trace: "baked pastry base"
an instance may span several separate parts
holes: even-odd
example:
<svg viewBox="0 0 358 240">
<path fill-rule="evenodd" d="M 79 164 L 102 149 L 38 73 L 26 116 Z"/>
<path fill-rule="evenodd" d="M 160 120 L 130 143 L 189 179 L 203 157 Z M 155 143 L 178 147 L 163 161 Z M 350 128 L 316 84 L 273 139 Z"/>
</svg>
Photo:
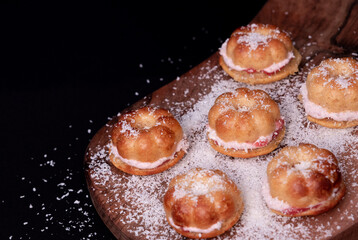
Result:
<svg viewBox="0 0 358 240">
<path fill-rule="evenodd" d="M 216 144 L 214 140 L 208 138 L 210 145 L 217 151 L 223 154 L 228 155 L 233 157 L 246 158 L 250 158 L 267 154 L 275 150 L 283 139 L 285 134 L 285 127 L 284 125 L 277 137 L 264 147 L 255 149 L 240 150 L 231 148 L 226 148 L 220 145 Z"/>
<path fill-rule="evenodd" d="M 307 115 L 307 119 L 312 122 L 316 123 L 320 125 L 328 128 L 341 129 L 348 128 L 356 126 L 358 126 L 358 120 L 348 121 L 337 121 L 330 118 L 318 119 L 313 117 L 309 115 Z"/>
<path fill-rule="evenodd" d="M 232 69 L 228 67 L 222 57 L 221 55 L 219 61 L 219 62 L 224 71 L 230 75 L 234 80 L 250 84 L 265 84 L 277 81 L 282 79 L 296 72 L 298 72 L 298 67 L 302 57 L 298 51 L 294 48 L 293 50 L 294 54 L 294 58 L 292 58 L 288 64 L 279 71 L 278 72 L 271 75 L 268 75 L 262 72 L 249 73 L 245 71 L 237 71 Z"/>
<path fill-rule="evenodd" d="M 111 152 L 110 153 L 110 160 L 113 165 L 124 172 L 131 174 L 138 175 L 151 175 L 156 174 L 162 172 L 175 165 L 180 159 L 184 157 L 185 153 L 185 151 L 183 150 L 179 150 L 181 151 L 176 152 L 173 158 L 165 162 L 159 166 L 155 168 L 151 169 L 143 169 L 137 168 L 127 164 L 122 161 Z"/>
</svg>

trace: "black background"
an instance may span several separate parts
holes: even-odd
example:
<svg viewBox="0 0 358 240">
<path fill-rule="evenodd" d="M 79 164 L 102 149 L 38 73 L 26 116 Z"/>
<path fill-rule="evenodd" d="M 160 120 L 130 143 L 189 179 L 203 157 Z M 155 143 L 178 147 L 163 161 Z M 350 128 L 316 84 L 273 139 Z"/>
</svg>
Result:
<svg viewBox="0 0 358 240">
<path fill-rule="evenodd" d="M 196 4 L 179 1 L 160 4 L 134 2 L 130 4 L 119 1 L 78 2 L 50 1 L 44 2 L 22 1 L 10 1 L 1 4 L 0 11 L 1 30 L 0 61 L 0 142 L 0 239 L 113 239 L 112 235 L 102 222 L 91 203 L 83 172 L 83 155 L 91 138 L 113 115 L 184 73 L 213 54 L 234 29 L 249 22 L 263 6 L 264 1 L 258 1 L 230 3 L 224 1 Z"/>
</svg>

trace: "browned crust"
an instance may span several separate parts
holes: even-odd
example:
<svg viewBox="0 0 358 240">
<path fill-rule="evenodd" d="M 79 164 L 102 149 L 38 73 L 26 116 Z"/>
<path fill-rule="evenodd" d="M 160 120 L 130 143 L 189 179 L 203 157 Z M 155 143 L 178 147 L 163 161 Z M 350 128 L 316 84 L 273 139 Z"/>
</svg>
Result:
<svg viewBox="0 0 358 240">
<path fill-rule="evenodd" d="M 124 172 L 131 174 L 138 175 L 151 175 L 156 174 L 162 172 L 175 165 L 179 160 L 183 158 L 185 154 L 185 150 L 181 150 L 175 153 L 174 157 L 168 161 L 157 167 L 152 169 L 140 169 L 129 165 L 120 160 L 120 158 L 116 157 L 109 149 L 110 160 L 113 165 Z"/>
<path fill-rule="evenodd" d="M 284 125 L 278 136 L 273 140 L 266 146 L 261 148 L 253 149 L 248 149 L 247 151 L 243 150 L 239 150 L 230 148 L 229 149 L 224 147 L 217 144 L 213 140 L 208 137 L 210 145 L 212 146 L 212 148 L 221 153 L 227 155 L 234 157 L 245 158 L 250 158 L 258 156 L 265 155 L 271 152 L 277 148 L 282 140 L 283 140 L 285 133 L 285 127 Z"/>
<path fill-rule="evenodd" d="M 271 209 L 270 210 L 275 213 L 279 215 L 290 217 L 310 216 L 317 215 L 328 211 L 338 204 L 338 202 L 342 199 L 346 192 L 346 188 L 344 182 L 341 180 L 339 191 L 337 192 L 335 197 L 329 201 L 328 201 L 324 204 L 316 208 L 311 209 L 309 210 L 294 214 L 287 214 L 283 212 L 277 210 Z"/>
<path fill-rule="evenodd" d="M 337 121 L 330 118 L 318 119 L 313 117 L 309 115 L 307 115 L 307 119 L 312 122 L 316 123 L 320 125 L 328 128 L 341 129 L 348 128 L 356 126 L 358 126 L 358 120 L 348 121 Z"/>
<path fill-rule="evenodd" d="M 242 82 L 255 85 L 256 84 L 266 84 L 274 82 L 282 79 L 296 72 L 298 72 L 298 67 L 302 57 L 298 51 L 294 48 L 293 49 L 294 55 L 295 57 L 291 59 L 289 63 L 278 72 L 271 75 L 268 75 L 262 72 L 248 73 L 245 71 L 237 71 L 232 69 L 228 67 L 222 57 L 220 55 L 219 62 L 224 71 L 230 75 L 233 79 L 239 82 Z"/>
</svg>

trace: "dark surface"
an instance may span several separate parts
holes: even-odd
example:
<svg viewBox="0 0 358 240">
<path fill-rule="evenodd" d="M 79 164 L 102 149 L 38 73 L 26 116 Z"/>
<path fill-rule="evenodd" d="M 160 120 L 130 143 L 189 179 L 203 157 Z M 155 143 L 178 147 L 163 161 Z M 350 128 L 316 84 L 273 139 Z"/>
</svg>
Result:
<svg viewBox="0 0 358 240">
<path fill-rule="evenodd" d="M 256 14 L 263 5 L 264 1 L 233 5 L 223 3 L 195 5 L 169 1 L 166 5 L 136 4 L 127 7 L 118 1 L 91 3 L 87 2 L 65 3 L 61 1 L 40 3 L 24 2 L 1 3 L 0 12 L 2 42 L 0 49 L 1 68 L 0 75 L 0 109 L 1 113 L 0 176 L 1 189 L 0 200 L 0 239 L 110 239 L 114 237 L 98 217 L 89 197 L 83 170 L 83 156 L 90 139 L 113 115 L 184 73 L 210 56 L 236 27 L 247 24 Z"/>
</svg>

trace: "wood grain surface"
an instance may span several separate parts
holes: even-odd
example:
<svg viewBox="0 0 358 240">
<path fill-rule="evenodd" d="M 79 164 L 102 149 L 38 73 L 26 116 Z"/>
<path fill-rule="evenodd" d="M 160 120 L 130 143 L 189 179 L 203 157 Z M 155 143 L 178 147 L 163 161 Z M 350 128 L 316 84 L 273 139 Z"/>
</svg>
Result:
<svg viewBox="0 0 358 240">
<path fill-rule="evenodd" d="M 300 71 L 305 71 L 309 66 L 316 65 L 324 58 L 331 56 L 336 57 L 351 56 L 351 53 L 358 50 L 358 2 L 353 0 L 332 1 L 318 0 L 303 0 L 299 1 L 293 0 L 284 1 L 280 0 L 269 0 L 252 21 L 254 23 L 267 23 L 275 25 L 290 33 L 296 47 L 302 55 L 302 61 L 300 65 Z M 201 76 L 210 76 L 222 71 L 218 63 L 218 53 L 214 53 L 211 57 L 176 80 L 154 92 L 129 108 L 135 108 L 149 104 L 166 108 L 173 108 L 176 102 L 185 102 L 187 96 L 194 99 L 194 103 L 180 106 L 183 113 L 191 109 L 192 105 L 201 97 L 209 92 L 211 86 L 218 80 L 213 77 L 204 78 Z M 108 182 L 108 188 L 100 188 L 95 184 L 91 174 L 92 170 L 89 166 L 93 155 L 102 147 L 108 143 L 112 123 L 116 121 L 115 116 L 108 124 L 98 131 L 89 144 L 85 157 L 85 172 L 88 186 L 94 206 L 105 223 L 115 236 L 120 239 L 139 239 L 134 234 L 127 230 L 127 226 L 120 220 L 121 216 L 113 211 L 111 204 L 107 199 L 113 186 Z M 358 216 L 353 223 L 341 223 L 341 228 L 333 231 L 332 239 L 358 239 Z M 114 173 L 121 175 L 126 175 L 112 166 L 109 166 Z M 352 196 L 352 200 L 358 202 L 358 196 Z M 332 213 L 334 218 L 339 218 L 338 213 Z M 186 95 L 181 94 L 184 90 L 188 91 Z M 358 168 L 358 158 L 354 165 Z M 352 177 L 348 176 L 346 181 L 350 181 Z M 340 209 L 344 209 L 344 204 Z"/>
</svg>

